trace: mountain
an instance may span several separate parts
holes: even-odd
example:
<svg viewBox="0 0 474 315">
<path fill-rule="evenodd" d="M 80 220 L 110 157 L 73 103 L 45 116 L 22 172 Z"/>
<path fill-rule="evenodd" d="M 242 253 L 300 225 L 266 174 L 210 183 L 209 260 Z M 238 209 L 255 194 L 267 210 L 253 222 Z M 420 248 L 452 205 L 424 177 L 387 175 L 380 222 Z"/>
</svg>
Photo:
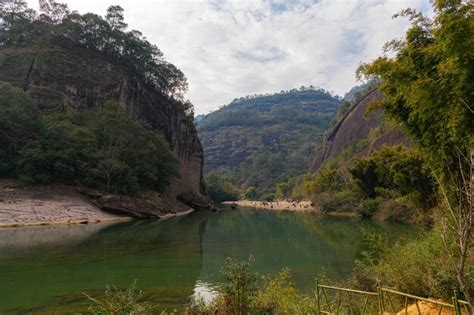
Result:
<svg viewBox="0 0 474 315">
<path fill-rule="evenodd" d="M 19 120 L 10 123 L 21 126 L 29 110 L 37 120 L 35 124 L 39 126 L 35 132 L 19 137 L 13 128 L 0 131 L 0 176 L 15 176 L 38 183 L 57 182 L 81 186 L 96 206 L 106 210 L 141 217 L 159 217 L 177 212 L 185 212 L 191 207 L 207 207 L 203 175 L 203 151 L 194 123 L 191 105 L 184 101 L 180 92 L 188 86 L 183 73 L 165 60 L 158 48 L 150 43 L 137 31 L 127 31 L 113 22 L 93 14 L 65 13 L 63 19 L 57 21 L 44 14 L 37 18 L 26 11 L 17 13 L 16 21 L 5 21 L 0 27 L 0 86 L 2 91 L 0 109 L 9 114 L 14 113 L 9 107 L 26 113 L 12 117 Z M 61 147 L 61 140 L 74 142 Z M 16 137 L 2 137 L 9 132 Z M 118 18 L 124 19 L 120 10 Z"/>
<path fill-rule="evenodd" d="M 429 209 L 436 203 L 435 182 L 423 156 L 414 147 L 399 125 L 388 119 L 382 110 L 371 106 L 384 98 L 383 94 L 375 87 L 353 99 L 344 114 L 339 115 L 334 124 L 326 133 L 318 148 L 309 173 L 301 185 L 295 188 L 289 197 L 310 199 L 315 207 L 326 213 L 333 212 L 349 213 L 383 221 L 430 224 L 431 220 Z"/>
<path fill-rule="evenodd" d="M 316 155 L 312 163 L 311 171 L 315 172 L 328 160 L 335 158 L 343 152 L 351 149 L 353 152 L 350 158 L 365 156 L 385 145 L 392 146 L 398 144 L 403 144 L 408 145 L 409 141 L 400 129 L 395 126 L 390 125 L 385 119 L 381 110 L 373 110 L 368 112 L 369 105 L 375 101 L 380 100 L 384 97 L 376 87 L 363 94 L 354 100 L 351 93 L 348 94 L 353 104 L 335 123 L 333 127 L 327 132 L 321 144 L 317 149 Z M 359 89 L 353 89 L 350 91 L 362 91 Z"/>
<path fill-rule="evenodd" d="M 205 158 L 204 167 L 206 173 L 217 174 L 237 187 L 250 198 L 273 198 L 276 192 L 275 188 L 278 183 L 295 180 L 307 171 L 311 164 L 315 146 L 322 140 L 323 133 L 329 126 L 337 111 L 340 100 L 324 90 L 303 87 L 270 95 L 257 95 L 240 98 L 214 112 L 207 115 L 200 120 L 197 125 L 199 136 L 203 145 Z"/>
</svg>

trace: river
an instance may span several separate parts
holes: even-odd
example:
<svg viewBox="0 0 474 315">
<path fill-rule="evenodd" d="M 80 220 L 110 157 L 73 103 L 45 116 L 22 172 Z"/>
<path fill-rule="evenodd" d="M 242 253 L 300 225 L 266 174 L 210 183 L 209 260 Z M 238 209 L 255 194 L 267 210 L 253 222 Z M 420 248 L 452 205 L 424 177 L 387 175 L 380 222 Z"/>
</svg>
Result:
<svg viewBox="0 0 474 315">
<path fill-rule="evenodd" d="M 193 294 L 207 295 L 219 280 L 219 270 L 227 257 L 246 259 L 253 255 L 255 269 L 262 273 L 275 273 L 285 266 L 290 268 L 296 284 L 300 290 L 309 292 L 315 278 L 323 272 L 333 280 L 340 280 L 349 276 L 354 266 L 354 261 L 365 247 L 362 238 L 363 230 L 371 228 L 387 234 L 393 239 L 413 236 L 414 228 L 393 224 L 379 224 L 369 221 L 352 218 L 328 217 L 310 213 L 270 212 L 248 208 L 236 210 L 227 209 L 219 213 L 199 212 L 183 217 L 162 221 L 147 220 L 101 224 L 12 228 L 0 229 L 0 314 L 27 313 L 42 314 L 85 311 L 89 302 L 83 292 L 93 295 L 101 294 L 107 284 L 119 287 L 127 287 L 136 280 L 139 287 L 144 290 L 149 300 L 163 308 L 181 310 Z"/>
</svg>

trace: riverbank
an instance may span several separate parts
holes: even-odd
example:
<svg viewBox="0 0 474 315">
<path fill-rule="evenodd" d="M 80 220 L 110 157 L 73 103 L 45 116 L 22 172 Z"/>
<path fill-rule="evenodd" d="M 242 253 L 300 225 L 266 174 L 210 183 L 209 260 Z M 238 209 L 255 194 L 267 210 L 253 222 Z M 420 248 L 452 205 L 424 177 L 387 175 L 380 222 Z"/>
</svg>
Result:
<svg viewBox="0 0 474 315">
<path fill-rule="evenodd" d="M 247 200 L 241 200 L 237 201 L 233 201 L 223 202 L 223 204 L 235 204 L 241 207 L 251 207 L 261 209 L 271 210 L 278 211 L 302 211 L 315 212 L 319 212 L 319 210 L 313 207 L 310 201 L 293 202 L 291 201 L 277 201 L 269 202 L 265 201 Z"/>
<path fill-rule="evenodd" d="M 359 215 L 353 212 L 342 211 L 338 212 L 323 213 L 320 209 L 312 205 L 311 201 L 302 201 L 298 202 L 288 201 L 272 201 L 274 202 L 251 200 L 241 200 L 237 201 L 229 201 L 223 202 L 223 204 L 230 205 L 235 204 L 239 207 L 250 207 L 258 209 L 273 211 L 281 211 L 304 212 L 310 212 L 332 216 L 345 217 L 358 217 Z"/>
<path fill-rule="evenodd" d="M 2 180 L 0 183 L 0 227 L 11 227 L 68 224 L 85 224 L 99 222 L 106 222 L 130 220 L 129 216 L 105 212 L 94 205 L 84 196 L 79 193 L 72 188 L 63 185 L 31 186 L 27 185 L 15 180 Z"/>
<path fill-rule="evenodd" d="M 155 192 L 149 192 L 139 197 L 134 197 L 109 194 L 99 194 L 93 191 L 81 191 L 75 187 L 61 184 L 35 185 L 25 183 L 15 179 L 0 179 L 0 228 L 9 227 L 52 225 L 85 224 L 103 222 L 125 221 L 137 218 L 150 218 L 162 220 L 190 214 L 194 209 L 176 200 L 164 197 Z"/>
</svg>

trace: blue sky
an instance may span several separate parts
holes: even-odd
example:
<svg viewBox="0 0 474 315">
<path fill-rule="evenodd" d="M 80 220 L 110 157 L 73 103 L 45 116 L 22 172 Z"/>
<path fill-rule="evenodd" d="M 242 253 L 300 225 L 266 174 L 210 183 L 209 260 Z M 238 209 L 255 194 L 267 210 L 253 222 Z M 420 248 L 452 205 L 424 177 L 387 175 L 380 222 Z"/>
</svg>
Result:
<svg viewBox="0 0 474 315">
<path fill-rule="evenodd" d="M 236 98 L 250 94 L 273 92 L 305 85 L 319 86 L 342 95 L 356 83 L 355 70 L 360 62 L 369 61 L 380 55 L 384 43 L 394 38 L 402 37 L 409 23 L 404 19 L 392 19 L 392 15 L 409 6 L 431 15 L 429 0 L 244 0 L 237 1 L 223 0 L 194 1 L 170 0 L 61 0 L 80 13 L 91 12 L 103 15 L 109 5 L 121 5 L 125 10 L 125 16 L 130 28 L 139 30 L 163 51 L 166 58 L 180 68 L 187 76 L 189 83 L 189 91 L 186 96 L 194 103 L 197 114 L 212 111 Z M 37 7 L 37 0 L 28 0 L 30 6 Z"/>
</svg>

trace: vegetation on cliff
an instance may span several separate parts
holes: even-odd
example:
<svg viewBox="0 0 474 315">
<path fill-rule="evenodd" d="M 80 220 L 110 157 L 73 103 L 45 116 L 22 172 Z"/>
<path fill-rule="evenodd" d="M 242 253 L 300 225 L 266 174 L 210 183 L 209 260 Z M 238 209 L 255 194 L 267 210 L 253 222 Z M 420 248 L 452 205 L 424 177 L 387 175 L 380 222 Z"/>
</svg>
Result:
<svg viewBox="0 0 474 315">
<path fill-rule="evenodd" d="M 82 14 L 70 10 L 66 5 L 50 0 L 40 0 L 40 13 L 28 8 L 25 1 L 16 0 L 0 2 L 0 48 L 2 52 L 2 78 L 18 87 L 0 82 L 0 110 L 2 114 L 0 128 L 0 175 L 17 177 L 28 182 L 43 183 L 58 182 L 85 186 L 123 194 L 134 195 L 148 189 L 163 191 L 170 183 L 172 177 L 178 175 L 178 159 L 171 149 L 170 138 L 172 134 L 171 125 L 161 121 L 159 125 L 152 119 L 163 119 L 159 116 L 149 120 L 144 119 L 144 111 L 155 110 L 146 106 L 165 107 L 165 115 L 184 116 L 190 121 L 193 114 L 193 106 L 182 98 L 187 88 L 186 79 L 181 71 L 165 60 L 161 51 L 135 30 L 128 31 L 121 6 L 110 6 L 105 17 L 90 13 Z M 132 104 L 134 109 L 117 102 L 120 97 L 128 97 L 121 89 L 139 89 L 147 104 Z M 108 75 L 126 76 L 116 81 L 131 82 L 120 87 L 122 93 L 118 96 L 110 79 L 99 73 L 101 68 L 109 70 Z M 12 76 L 12 72 L 25 72 L 26 79 Z M 106 80 L 101 89 L 90 90 Z M 167 135 L 166 141 L 159 131 Z M 194 139 L 186 139 L 190 144 Z"/>
<path fill-rule="evenodd" d="M 149 85 L 164 95 L 182 100 L 187 87 L 187 82 L 183 73 L 172 64 L 166 61 L 158 47 L 152 44 L 143 37 L 142 33 L 136 30 L 127 31 L 127 25 L 124 20 L 124 10 L 119 6 L 112 6 L 108 8 L 105 18 L 92 13 L 80 14 L 75 11 L 71 12 L 67 5 L 50 0 L 42 0 L 39 13 L 27 7 L 26 1 L 21 0 L 1 1 L 0 6 L 0 47 L 19 47 L 45 44 L 49 45 L 53 44 L 68 47 L 72 46 L 81 47 L 97 51 L 117 62 L 121 63 L 138 75 Z M 187 110 L 192 112 L 192 105 L 188 102 L 179 103 Z"/>
<path fill-rule="evenodd" d="M 315 144 L 321 140 L 323 131 L 328 128 L 338 108 L 339 100 L 328 92 L 314 87 L 302 87 L 300 88 L 269 95 L 257 95 L 236 99 L 230 104 L 200 119 L 198 123 L 198 130 L 205 153 L 205 169 L 209 177 L 209 181 L 217 177 L 228 187 L 237 187 L 242 197 L 251 198 L 272 199 L 276 197 L 276 185 L 281 182 L 297 183 L 310 166 Z"/>
<path fill-rule="evenodd" d="M 113 101 L 108 101 L 102 109 L 94 111 L 78 111 L 71 108 L 65 111 L 40 112 L 32 103 L 28 95 L 20 89 L 12 86 L 0 81 L 0 176 L 14 176 L 29 182 L 42 183 L 59 182 L 82 185 L 127 194 L 135 194 L 146 189 L 154 189 L 163 190 L 169 183 L 172 176 L 177 174 L 177 158 L 169 149 L 163 137 L 138 121 L 133 120 Z"/>
</svg>

